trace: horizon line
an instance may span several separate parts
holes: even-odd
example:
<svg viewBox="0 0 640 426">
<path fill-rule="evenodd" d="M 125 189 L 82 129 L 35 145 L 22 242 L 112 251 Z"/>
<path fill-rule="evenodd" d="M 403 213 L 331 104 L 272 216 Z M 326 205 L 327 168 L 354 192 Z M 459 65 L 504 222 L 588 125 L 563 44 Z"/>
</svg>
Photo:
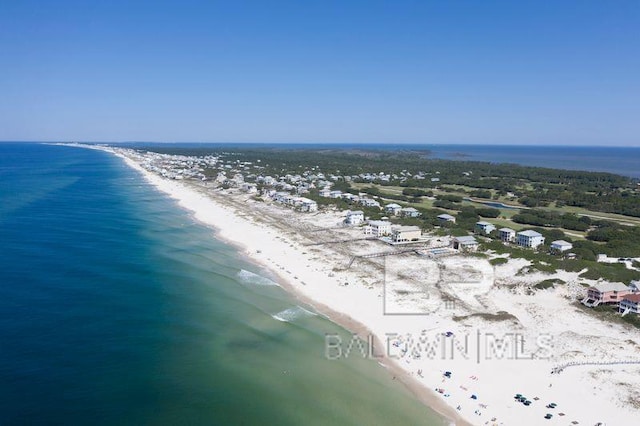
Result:
<svg viewBox="0 0 640 426">
<path fill-rule="evenodd" d="M 427 145 L 446 146 L 497 146 L 548 147 L 570 147 L 577 148 L 582 147 L 605 148 L 640 148 L 640 144 L 636 145 L 586 144 L 566 144 L 544 143 L 507 143 L 493 142 L 489 143 L 479 142 L 377 142 L 345 142 L 347 141 L 335 142 L 331 141 L 317 142 L 304 141 L 300 142 L 278 142 L 250 141 L 238 142 L 228 141 L 224 142 L 208 141 L 143 141 L 145 140 L 112 141 L 51 140 L 0 140 L 0 143 L 72 143 L 95 144 L 197 144 L 240 145 L 346 145 L 387 145 L 410 146 L 423 146 Z"/>
</svg>

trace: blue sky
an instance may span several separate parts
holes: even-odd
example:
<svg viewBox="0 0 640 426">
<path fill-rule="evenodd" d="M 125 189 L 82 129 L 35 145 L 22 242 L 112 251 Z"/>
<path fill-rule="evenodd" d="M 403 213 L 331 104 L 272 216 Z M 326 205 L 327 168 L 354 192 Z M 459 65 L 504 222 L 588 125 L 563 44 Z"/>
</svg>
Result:
<svg viewBox="0 0 640 426">
<path fill-rule="evenodd" d="M 640 146 L 640 1 L 630 1 L 325 1 L 151 1 L 30 1 L 0 2 L 0 140 L 163 141 L 254 142 L 359 142 L 614 145 Z"/>
</svg>

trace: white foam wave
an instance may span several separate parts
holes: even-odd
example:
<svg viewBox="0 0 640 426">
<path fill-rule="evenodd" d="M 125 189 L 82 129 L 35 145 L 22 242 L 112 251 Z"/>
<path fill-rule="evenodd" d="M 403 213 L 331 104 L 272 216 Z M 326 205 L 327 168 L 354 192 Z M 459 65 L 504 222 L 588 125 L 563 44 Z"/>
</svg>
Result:
<svg viewBox="0 0 640 426">
<path fill-rule="evenodd" d="M 244 283 L 262 286 L 279 286 L 279 284 L 267 278 L 249 271 L 242 269 L 237 274 L 238 278 Z"/>
<path fill-rule="evenodd" d="M 296 319 L 304 317 L 316 316 L 316 314 L 299 306 L 286 309 L 276 314 L 272 315 L 273 318 L 279 321 L 284 322 L 292 322 Z"/>
</svg>

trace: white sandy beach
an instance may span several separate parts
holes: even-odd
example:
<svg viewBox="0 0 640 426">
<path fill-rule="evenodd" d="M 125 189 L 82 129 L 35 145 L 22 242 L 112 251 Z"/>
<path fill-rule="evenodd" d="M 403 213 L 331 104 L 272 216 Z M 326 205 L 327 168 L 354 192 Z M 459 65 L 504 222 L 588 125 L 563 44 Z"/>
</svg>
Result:
<svg viewBox="0 0 640 426">
<path fill-rule="evenodd" d="M 296 213 L 283 207 L 257 202 L 242 194 L 229 194 L 185 182 L 165 179 L 144 169 L 130 150 L 100 148 L 118 155 L 161 191 L 172 197 L 198 220 L 216 229 L 216 236 L 237 245 L 251 258 L 277 273 L 283 285 L 321 313 L 365 338 L 368 331 L 377 337 L 375 355 L 392 354 L 379 360 L 431 407 L 457 424 L 536 425 L 542 424 L 619 425 L 631 423 L 640 413 L 640 364 L 572 365 L 559 374 L 551 374 L 553 368 L 569 362 L 611 362 L 640 360 L 640 332 L 621 325 L 606 323 L 584 313 L 573 303 L 583 287 L 577 273 L 537 274 L 516 275 L 528 263 L 523 260 L 511 260 L 506 264 L 493 268 L 486 259 L 464 256 L 452 256 L 436 260 L 411 254 L 355 261 L 351 268 L 346 269 L 349 259 L 344 250 L 357 254 L 389 250 L 382 242 L 361 241 L 342 248 L 327 245 L 304 245 L 313 241 L 300 230 L 336 226 L 344 213 L 328 212 L 313 214 Z M 551 277 L 562 278 L 568 284 L 545 290 L 533 290 L 531 285 Z M 328 234 L 355 238 L 361 235 L 358 229 L 336 229 Z M 533 402 L 527 407 L 513 398 L 519 392 Z M 551 402 L 557 403 L 557 409 L 545 408 Z M 546 413 L 554 414 L 550 421 L 544 418 Z M 518 342 L 506 347 L 505 341 Z"/>
</svg>

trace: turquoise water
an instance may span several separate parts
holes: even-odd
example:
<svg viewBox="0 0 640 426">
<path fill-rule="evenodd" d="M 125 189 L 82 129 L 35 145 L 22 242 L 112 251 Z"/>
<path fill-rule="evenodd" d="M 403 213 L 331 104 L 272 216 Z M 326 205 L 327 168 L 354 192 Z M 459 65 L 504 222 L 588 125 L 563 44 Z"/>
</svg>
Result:
<svg viewBox="0 0 640 426">
<path fill-rule="evenodd" d="M 445 423 L 420 403 L 374 361 L 351 356 L 348 360 L 330 361 L 324 358 L 324 333 L 347 333 L 323 317 L 304 310 L 270 278 L 267 272 L 241 258 L 235 249 L 216 240 L 213 231 L 199 224 L 117 159 L 103 152 L 67 147 L 30 144 L 0 144 L 0 425 L 92 425 L 337 424 L 411 424 L 440 425 Z"/>
</svg>

